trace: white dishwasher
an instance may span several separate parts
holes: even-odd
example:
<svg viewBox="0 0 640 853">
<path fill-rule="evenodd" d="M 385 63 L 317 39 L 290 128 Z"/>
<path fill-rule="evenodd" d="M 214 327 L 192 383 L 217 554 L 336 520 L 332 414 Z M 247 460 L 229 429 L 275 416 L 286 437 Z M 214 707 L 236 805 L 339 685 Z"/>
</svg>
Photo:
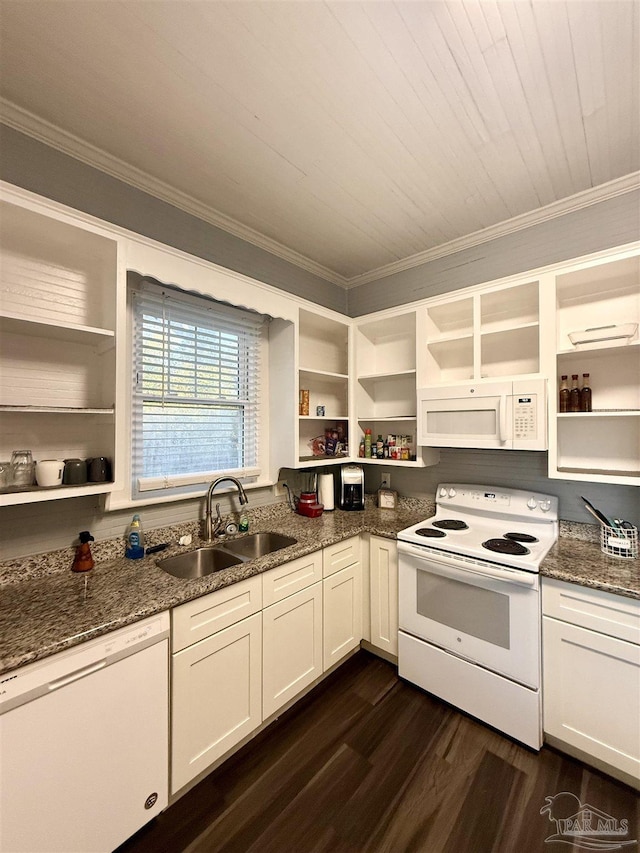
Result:
<svg viewBox="0 0 640 853">
<path fill-rule="evenodd" d="M 164 612 L 0 677 L 0 852 L 14 853 L 109 853 L 168 805 L 168 650 L 169 614 Z"/>
</svg>

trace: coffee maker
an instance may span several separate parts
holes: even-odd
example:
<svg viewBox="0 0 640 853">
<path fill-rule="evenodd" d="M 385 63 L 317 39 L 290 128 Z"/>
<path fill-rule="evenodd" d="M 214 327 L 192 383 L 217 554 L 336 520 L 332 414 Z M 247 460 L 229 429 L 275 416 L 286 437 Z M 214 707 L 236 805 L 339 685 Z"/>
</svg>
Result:
<svg viewBox="0 0 640 853">
<path fill-rule="evenodd" d="M 364 510 L 364 472 L 362 466 L 351 464 L 342 466 L 341 471 L 339 493 L 339 505 L 342 510 Z"/>
</svg>

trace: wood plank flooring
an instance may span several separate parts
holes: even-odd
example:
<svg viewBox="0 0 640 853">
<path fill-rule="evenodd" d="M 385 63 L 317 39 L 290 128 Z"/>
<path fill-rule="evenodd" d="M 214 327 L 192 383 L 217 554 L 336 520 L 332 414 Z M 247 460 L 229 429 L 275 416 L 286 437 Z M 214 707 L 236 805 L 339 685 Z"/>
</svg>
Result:
<svg viewBox="0 0 640 853">
<path fill-rule="evenodd" d="M 550 748 L 534 753 L 397 678 L 395 667 L 362 651 L 228 761 L 118 849 L 118 853 L 515 853 L 537 851 L 572 853 L 587 849 L 568 841 L 545 841 L 556 833 L 556 823 L 540 812 L 547 798 L 563 792 L 630 825 L 626 835 L 611 842 L 640 840 L 640 799 L 632 789 Z M 639 843 L 621 849 L 639 850 Z"/>
</svg>

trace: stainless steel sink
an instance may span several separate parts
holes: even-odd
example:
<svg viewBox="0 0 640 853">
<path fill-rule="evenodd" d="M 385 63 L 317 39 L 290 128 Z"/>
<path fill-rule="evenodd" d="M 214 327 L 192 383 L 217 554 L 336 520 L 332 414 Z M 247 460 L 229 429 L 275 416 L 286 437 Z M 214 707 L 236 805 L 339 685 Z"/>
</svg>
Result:
<svg viewBox="0 0 640 853">
<path fill-rule="evenodd" d="M 297 543 L 296 539 L 282 534 L 271 532 L 258 532 L 260 533 L 251 534 L 223 543 L 221 547 L 244 560 L 249 560 L 258 558 L 273 552 Z"/>
<path fill-rule="evenodd" d="M 157 561 L 157 565 L 166 572 L 176 577 L 187 579 L 196 579 L 239 564 L 245 561 L 240 557 L 218 547 L 206 547 Z"/>
</svg>

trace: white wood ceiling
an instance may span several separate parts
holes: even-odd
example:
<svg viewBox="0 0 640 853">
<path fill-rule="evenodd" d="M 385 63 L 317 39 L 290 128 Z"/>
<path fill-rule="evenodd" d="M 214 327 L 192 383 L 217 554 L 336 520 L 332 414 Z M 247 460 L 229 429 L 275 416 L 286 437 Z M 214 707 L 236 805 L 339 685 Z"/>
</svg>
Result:
<svg viewBox="0 0 640 853">
<path fill-rule="evenodd" d="M 292 251 L 329 271 L 326 276 L 341 283 L 471 233 L 639 170 L 639 130 L 638 3 L 631 0 L 506 0 L 339 2 L 143 0 L 0 0 L 0 93 L 15 123 L 41 120 L 39 134 L 79 152 L 110 167 L 140 184 L 142 172 L 161 194 L 177 190 L 176 200 L 191 198 L 228 230 Z"/>
</svg>

